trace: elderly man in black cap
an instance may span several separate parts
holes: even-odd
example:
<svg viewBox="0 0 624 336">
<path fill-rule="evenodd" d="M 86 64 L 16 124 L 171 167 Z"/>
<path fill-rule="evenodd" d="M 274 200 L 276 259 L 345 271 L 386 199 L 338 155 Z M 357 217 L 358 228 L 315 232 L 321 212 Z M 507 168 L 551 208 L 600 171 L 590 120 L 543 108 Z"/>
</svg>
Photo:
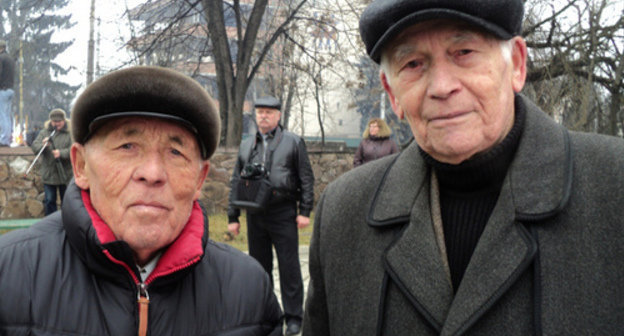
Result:
<svg viewBox="0 0 624 336">
<path fill-rule="evenodd" d="M 381 65 L 380 77 L 396 115 L 409 122 L 415 141 L 400 154 L 374 161 L 346 174 L 327 187 L 318 205 L 310 252 L 310 281 L 303 328 L 306 335 L 618 335 L 624 330 L 624 250 L 621 245 L 624 240 L 624 141 L 619 138 L 570 132 L 558 124 L 520 93 L 526 77 L 527 46 L 520 35 L 523 12 L 523 0 L 376 0 L 361 15 L 360 31 L 370 57 Z"/>
<path fill-rule="evenodd" d="M 39 132 L 31 147 L 34 153 L 41 153 L 41 159 L 40 170 L 42 181 L 44 185 L 44 211 L 45 215 L 49 215 L 57 210 L 57 190 L 61 200 L 63 199 L 67 185 L 73 176 L 70 158 L 70 149 L 72 142 L 69 126 L 67 122 L 65 110 L 59 108 L 55 108 L 49 112 L 49 119 L 45 124 L 44 129 Z"/>
<path fill-rule="evenodd" d="M 209 168 L 209 159 L 217 147 L 220 125 L 218 113 L 209 95 L 197 82 L 177 72 L 157 67 L 133 67 L 109 73 L 89 85 L 75 103 L 71 115 L 72 131 L 75 141 L 71 148 L 74 181 L 68 186 L 61 211 L 48 216 L 28 229 L 11 232 L 0 237 L 0 334 L 7 335 L 282 335 L 281 311 L 268 276 L 255 260 L 226 245 L 209 240 L 207 216 L 197 201 Z"/>
<path fill-rule="evenodd" d="M 7 44 L 5 40 L 0 40 L 0 146 L 10 146 L 12 139 L 13 122 L 11 106 L 14 93 L 13 87 L 15 72 L 15 62 L 11 56 L 7 53 Z"/>
<path fill-rule="evenodd" d="M 301 326 L 303 298 L 303 285 L 298 250 L 298 228 L 303 228 L 309 225 L 309 216 L 313 206 L 314 196 L 313 192 L 314 178 L 304 142 L 300 137 L 283 129 L 279 122 L 281 117 L 279 101 L 273 97 L 259 98 L 255 103 L 258 131 L 254 136 L 244 140 L 240 147 L 231 182 L 232 187 L 229 200 L 230 204 L 228 211 L 229 223 L 228 229 L 235 235 L 239 234 L 240 225 L 239 221 L 240 209 L 247 209 L 247 230 L 249 254 L 260 262 L 268 274 L 272 275 L 273 251 L 273 245 L 277 253 L 282 300 L 286 321 L 286 335 L 299 334 Z M 267 189 L 259 188 L 266 197 L 258 196 L 257 189 L 253 187 L 245 189 L 249 185 L 253 186 L 263 182 Z M 252 189 L 253 198 L 246 197 L 250 193 L 248 189 Z M 297 201 L 299 210 L 297 215 Z"/>
</svg>

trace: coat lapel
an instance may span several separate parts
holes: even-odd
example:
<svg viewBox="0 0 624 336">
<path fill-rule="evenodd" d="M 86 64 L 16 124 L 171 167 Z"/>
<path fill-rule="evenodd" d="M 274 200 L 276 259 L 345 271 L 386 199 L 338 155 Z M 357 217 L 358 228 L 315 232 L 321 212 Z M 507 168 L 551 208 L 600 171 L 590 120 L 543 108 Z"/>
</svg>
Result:
<svg viewBox="0 0 624 336">
<path fill-rule="evenodd" d="M 440 331 L 453 298 L 453 290 L 448 278 L 436 240 L 431 218 L 428 214 L 429 204 L 427 193 L 421 193 L 415 202 L 409 224 L 400 238 L 387 250 L 384 267 L 392 279 L 412 304 L 436 330 Z"/>
<path fill-rule="evenodd" d="M 428 321 L 433 328 L 440 331 L 452 299 L 452 291 L 436 240 L 430 213 L 429 190 L 429 171 L 418 152 L 418 146 L 414 143 L 403 152 L 387 172 L 377 190 L 368 219 L 369 225 L 381 228 L 385 226 L 406 225 L 398 238 L 386 251 L 384 257 L 384 267 L 392 280 L 414 306 Z"/>
</svg>

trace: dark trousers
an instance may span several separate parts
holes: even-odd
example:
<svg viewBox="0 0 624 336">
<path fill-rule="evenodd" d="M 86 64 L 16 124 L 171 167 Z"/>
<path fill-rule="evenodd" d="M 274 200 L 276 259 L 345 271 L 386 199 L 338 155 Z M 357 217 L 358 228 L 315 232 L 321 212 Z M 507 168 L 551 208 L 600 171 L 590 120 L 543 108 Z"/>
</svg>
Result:
<svg viewBox="0 0 624 336">
<path fill-rule="evenodd" d="M 56 211 L 57 209 L 57 188 L 60 195 L 60 199 L 62 200 L 66 189 L 66 185 L 54 185 L 44 184 L 44 210 L 46 216 Z"/>
<path fill-rule="evenodd" d="M 262 213 L 247 213 L 249 254 L 260 263 L 272 279 L 273 259 L 272 246 L 274 246 L 277 254 L 282 302 L 286 320 L 293 318 L 301 320 L 303 313 L 303 284 L 299 259 L 298 230 L 296 222 L 297 211 L 295 202 L 288 202 L 275 205 L 271 205 L 270 209 Z"/>
</svg>

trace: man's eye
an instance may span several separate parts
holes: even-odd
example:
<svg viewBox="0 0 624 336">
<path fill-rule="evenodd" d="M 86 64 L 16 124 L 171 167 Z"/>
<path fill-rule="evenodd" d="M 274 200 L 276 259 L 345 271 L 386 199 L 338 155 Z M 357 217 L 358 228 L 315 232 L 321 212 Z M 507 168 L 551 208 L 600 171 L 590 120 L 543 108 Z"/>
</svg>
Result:
<svg viewBox="0 0 624 336">
<path fill-rule="evenodd" d="M 171 153 L 174 155 L 179 156 L 183 155 L 182 154 L 179 150 L 175 149 L 171 149 Z"/>
<path fill-rule="evenodd" d="M 127 143 L 123 144 L 119 147 L 122 149 L 132 149 L 133 147 L 134 146 L 130 143 Z"/>
<path fill-rule="evenodd" d="M 457 50 L 457 55 L 460 56 L 464 56 L 469 54 L 473 52 L 473 50 L 467 49 L 462 49 L 458 51 Z"/>
<path fill-rule="evenodd" d="M 417 68 L 421 66 L 422 64 L 422 62 L 415 60 L 411 60 L 405 64 L 404 68 L 411 69 Z"/>
</svg>

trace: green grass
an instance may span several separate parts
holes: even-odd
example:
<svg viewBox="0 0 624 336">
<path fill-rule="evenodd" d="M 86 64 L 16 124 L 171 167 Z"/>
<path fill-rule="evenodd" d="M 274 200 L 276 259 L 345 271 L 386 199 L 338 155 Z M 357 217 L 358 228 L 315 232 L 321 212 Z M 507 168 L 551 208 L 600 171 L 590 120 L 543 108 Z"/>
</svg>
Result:
<svg viewBox="0 0 624 336">
<path fill-rule="evenodd" d="M 211 239 L 229 244 L 242 251 L 247 251 L 247 234 L 246 217 L 244 214 L 240 217 L 241 223 L 240 234 L 232 239 L 230 237 L 227 233 L 227 225 L 228 219 L 226 213 L 210 215 L 209 218 L 209 234 Z M 0 235 L 11 230 L 8 226 L 24 227 L 26 223 L 31 224 L 37 219 L 30 219 L 26 220 L 0 220 Z M 311 222 L 308 227 L 299 230 L 299 245 L 309 245 L 312 233 L 313 221 L 313 213 L 311 217 Z"/>
<path fill-rule="evenodd" d="M 241 223 L 240 234 L 232 239 L 228 236 L 227 231 L 228 218 L 226 214 L 217 214 L 209 216 L 209 232 L 211 239 L 219 242 L 223 242 L 233 246 L 238 249 L 243 251 L 247 251 L 247 234 L 246 217 L 243 212 L 240 218 Z M 310 219 L 310 224 L 308 227 L 299 230 L 299 245 L 309 245 L 312 233 L 313 221 L 313 213 Z M 297 225 L 294 222 L 293 225 Z"/>
</svg>

